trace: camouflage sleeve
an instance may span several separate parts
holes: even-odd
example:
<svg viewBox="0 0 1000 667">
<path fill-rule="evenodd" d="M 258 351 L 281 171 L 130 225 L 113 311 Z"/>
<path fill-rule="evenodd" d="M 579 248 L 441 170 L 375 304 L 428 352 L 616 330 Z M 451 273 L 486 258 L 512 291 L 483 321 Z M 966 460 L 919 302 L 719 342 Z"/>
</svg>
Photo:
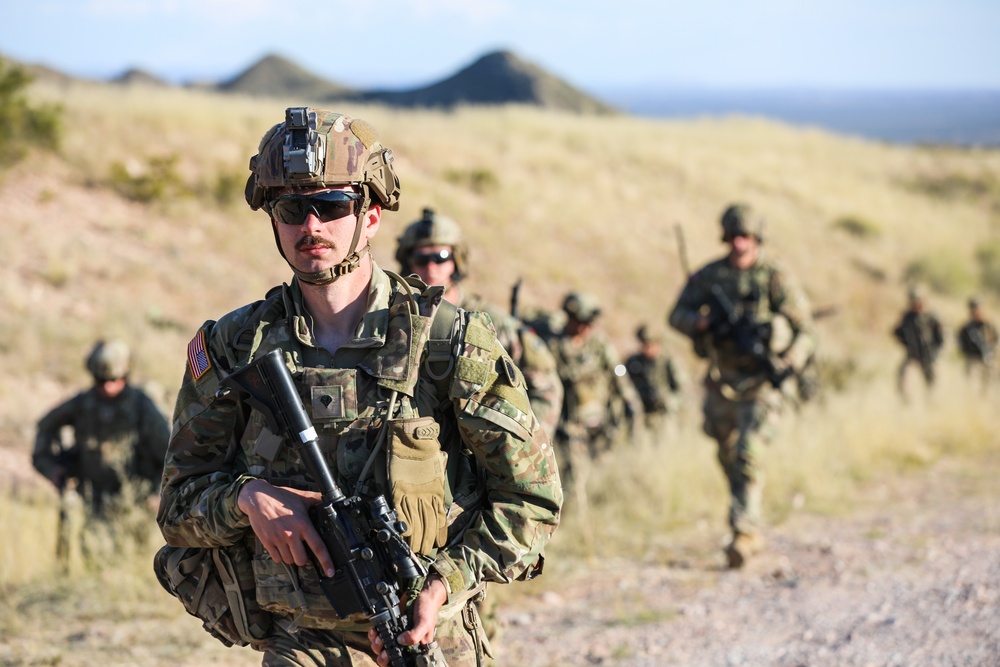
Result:
<svg viewBox="0 0 1000 667">
<path fill-rule="evenodd" d="M 64 450 L 61 440 L 61 429 L 65 426 L 72 425 L 82 394 L 78 394 L 72 398 L 58 405 L 40 419 L 37 425 L 37 431 L 35 443 L 32 455 L 32 463 L 36 470 L 43 475 L 50 477 L 60 463 L 60 456 Z"/>
<path fill-rule="evenodd" d="M 793 334 L 793 339 L 791 344 L 782 356 L 794 369 L 801 369 L 816 350 L 817 340 L 809 301 L 804 291 L 788 272 L 777 268 L 772 273 L 770 284 L 770 298 L 773 311 L 782 315 L 788 320 Z"/>
<path fill-rule="evenodd" d="M 240 472 L 234 464 L 239 434 L 235 432 L 240 422 L 240 404 L 229 396 L 217 397 L 220 365 L 230 367 L 232 360 L 213 322 L 207 322 L 189 345 L 187 366 L 174 411 L 172 432 L 165 457 L 160 504 L 157 521 L 168 544 L 176 546 L 210 547 L 231 545 L 239 540 L 249 528 L 249 519 L 237 506 L 237 497 L 242 485 L 253 478 Z"/>
<path fill-rule="evenodd" d="M 554 434 L 561 412 L 564 391 L 554 356 L 540 336 L 523 326 L 520 331 L 522 353 L 520 367 L 525 378 L 527 393 L 533 413 L 548 434 Z"/>
<path fill-rule="evenodd" d="M 701 309 L 709 302 L 709 293 L 705 287 L 706 281 L 702 278 L 708 267 L 706 267 L 692 276 L 682 289 L 674 306 L 668 317 L 668 324 L 681 333 L 689 337 L 694 337 L 698 335 L 696 324 L 701 315 Z"/>
<path fill-rule="evenodd" d="M 467 590 L 484 581 L 507 583 L 526 576 L 537 563 L 559 520 L 563 494 L 551 441 L 531 411 L 523 377 L 496 339 L 493 328 L 481 312 L 463 312 L 464 323 L 460 355 L 457 359 L 450 394 L 463 442 L 474 455 L 485 474 L 486 497 L 481 514 L 471 523 L 460 540 L 439 552 L 433 566 L 444 578 L 451 594 Z"/>
</svg>

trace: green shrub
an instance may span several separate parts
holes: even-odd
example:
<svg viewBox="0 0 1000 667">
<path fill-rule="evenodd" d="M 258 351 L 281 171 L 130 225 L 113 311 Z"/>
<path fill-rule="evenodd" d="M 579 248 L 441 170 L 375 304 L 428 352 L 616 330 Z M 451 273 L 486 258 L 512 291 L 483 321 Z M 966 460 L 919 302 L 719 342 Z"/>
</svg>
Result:
<svg viewBox="0 0 1000 667">
<path fill-rule="evenodd" d="M 444 180 L 450 183 L 467 188 L 478 194 L 484 194 L 495 190 L 499 184 L 498 178 L 492 171 L 482 168 L 463 170 L 452 169 L 445 172 L 443 176 Z"/>
<path fill-rule="evenodd" d="M 169 196 L 173 196 L 189 194 L 177 171 L 178 155 L 150 157 L 145 167 L 130 167 L 118 161 L 111 164 L 109 176 L 109 183 L 113 189 L 121 195 L 134 201 L 145 203 L 164 200 Z"/>
<path fill-rule="evenodd" d="M 979 246 L 976 250 L 975 256 L 980 272 L 980 284 L 984 290 L 992 292 L 996 294 L 1000 294 L 1000 242 L 993 241 Z"/>
<path fill-rule="evenodd" d="M 868 238 L 875 238 L 881 235 L 881 227 L 876 223 L 863 217 L 851 216 L 844 216 L 839 218 L 832 223 L 833 228 L 838 230 L 843 231 L 852 236 L 863 239 Z"/>
<path fill-rule="evenodd" d="M 909 284 L 918 283 L 927 285 L 933 290 L 941 294 L 954 296 L 967 294 L 972 290 L 977 281 L 969 267 L 969 263 L 966 258 L 957 253 L 946 248 L 942 248 L 930 255 L 926 255 L 913 260 L 906 265 L 902 276 L 904 281 Z"/>
<path fill-rule="evenodd" d="M 33 147 L 54 151 L 58 149 L 62 130 L 60 114 L 62 108 L 56 105 L 31 107 L 24 96 L 24 90 L 30 83 L 32 79 L 31 75 L 21 68 L 8 66 L 0 58 L 0 168 L 10 166 L 18 161 Z"/>
</svg>

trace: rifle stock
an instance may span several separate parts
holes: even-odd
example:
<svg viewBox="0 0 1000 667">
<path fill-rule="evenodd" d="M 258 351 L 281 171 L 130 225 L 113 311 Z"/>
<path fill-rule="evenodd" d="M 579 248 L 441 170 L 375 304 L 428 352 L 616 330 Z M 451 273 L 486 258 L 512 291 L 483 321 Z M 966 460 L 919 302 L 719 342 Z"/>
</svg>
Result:
<svg viewBox="0 0 1000 667">
<path fill-rule="evenodd" d="M 265 416 L 272 431 L 285 436 L 298 452 L 304 465 L 320 491 L 322 500 L 310 510 L 310 516 L 333 560 L 336 574 L 329 578 L 316 567 L 324 594 L 341 619 L 360 613 L 368 617 L 383 642 L 392 667 L 445 666 L 435 643 L 420 647 L 405 647 L 398 644 L 397 636 L 409 627 L 409 619 L 401 609 L 400 598 L 413 582 L 427 575 L 426 570 L 401 536 L 406 529 L 384 497 L 346 497 L 335 481 L 318 445 L 317 434 L 306 412 L 279 350 L 273 350 L 223 379 L 223 386 L 246 394 L 248 402 Z"/>
</svg>

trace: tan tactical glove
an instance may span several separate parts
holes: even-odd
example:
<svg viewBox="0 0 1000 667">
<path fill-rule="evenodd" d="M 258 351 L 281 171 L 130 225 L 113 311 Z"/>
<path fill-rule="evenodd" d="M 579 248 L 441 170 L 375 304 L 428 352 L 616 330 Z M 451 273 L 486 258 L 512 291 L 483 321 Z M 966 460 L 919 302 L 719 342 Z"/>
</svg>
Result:
<svg viewBox="0 0 1000 667">
<path fill-rule="evenodd" d="M 447 538 L 447 524 L 444 493 L 445 485 L 445 464 L 438 436 L 441 429 L 431 416 L 422 418 L 394 420 L 390 422 L 390 436 L 388 462 L 388 472 L 392 502 L 400 518 L 407 526 L 404 537 L 416 553 L 428 554 L 435 547 L 443 546 Z"/>
</svg>

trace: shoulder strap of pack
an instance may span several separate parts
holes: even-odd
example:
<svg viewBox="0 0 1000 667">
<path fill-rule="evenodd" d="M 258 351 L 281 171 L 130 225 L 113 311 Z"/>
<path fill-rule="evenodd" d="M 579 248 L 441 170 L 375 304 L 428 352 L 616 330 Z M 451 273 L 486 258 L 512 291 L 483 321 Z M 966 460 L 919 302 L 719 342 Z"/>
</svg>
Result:
<svg viewBox="0 0 1000 667">
<path fill-rule="evenodd" d="M 433 314 L 423 362 L 429 377 L 438 383 L 446 379 L 454 368 L 455 362 L 455 352 L 452 348 L 452 335 L 455 320 L 458 314 L 458 307 L 450 302 L 442 299 L 437 306 Z"/>
</svg>

